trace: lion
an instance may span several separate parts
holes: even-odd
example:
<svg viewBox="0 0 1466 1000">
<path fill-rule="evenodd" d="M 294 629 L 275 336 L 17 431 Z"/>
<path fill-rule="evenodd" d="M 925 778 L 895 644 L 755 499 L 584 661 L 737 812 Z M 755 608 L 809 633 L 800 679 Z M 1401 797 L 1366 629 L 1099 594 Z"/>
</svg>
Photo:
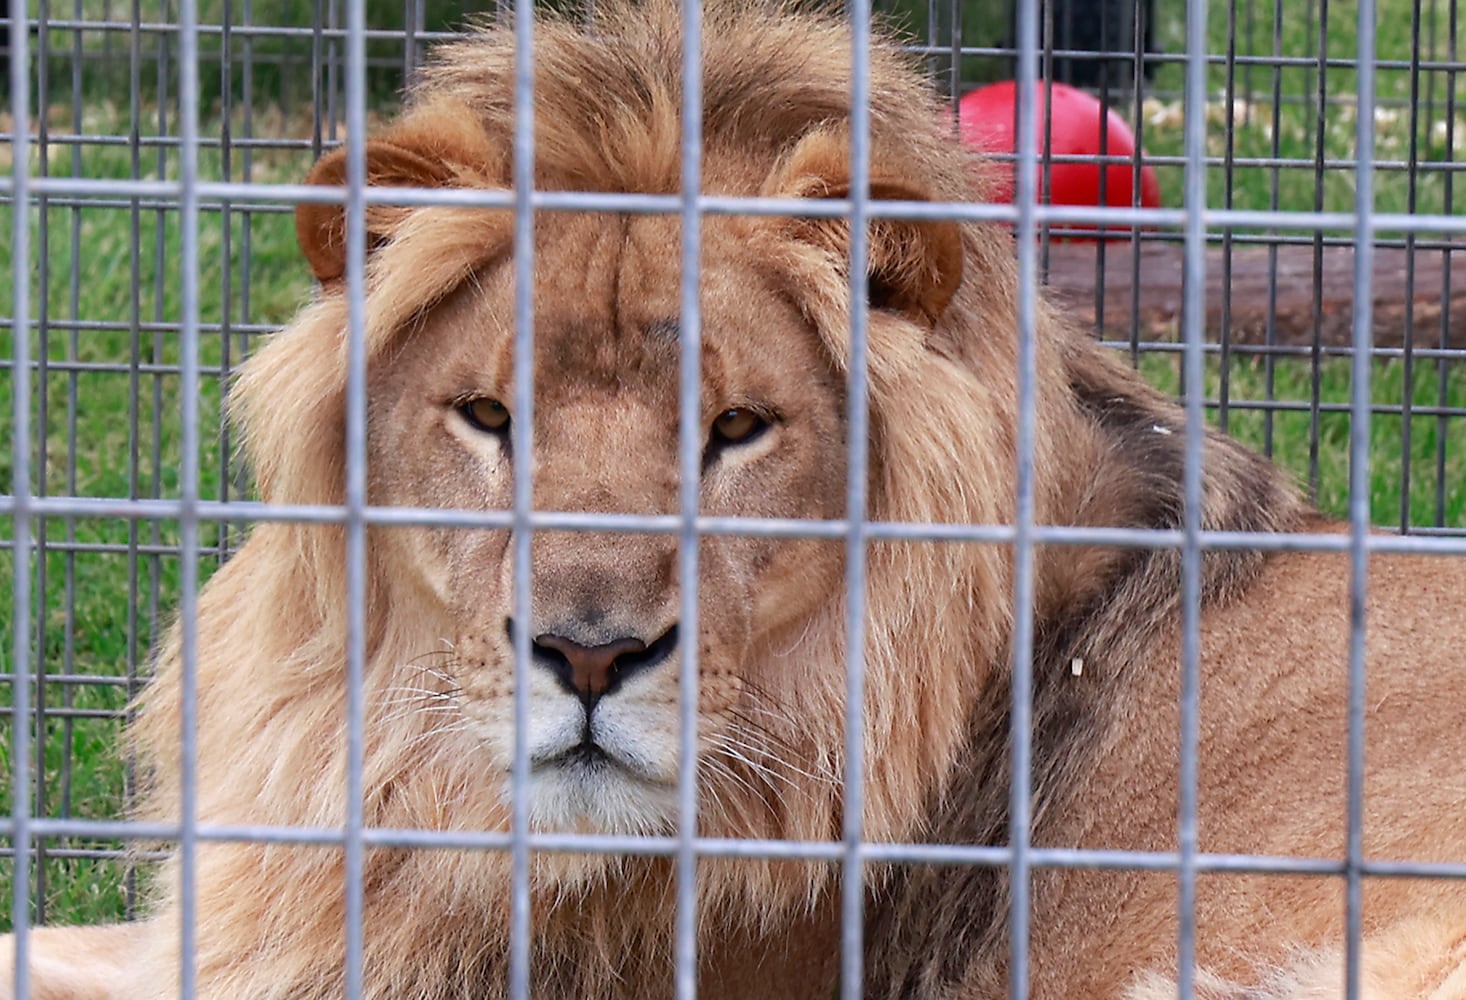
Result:
<svg viewBox="0 0 1466 1000">
<path fill-rule="evenodd" d="M 360 995 L 377 1000 L 508 995 L 512 861 L 482 837 L 511 827 L 515 629 L 530 636 L 527 816 L 539 833 L 674 835 L 680 820 L 679 671 L 687 644 L 697 643 L 696 832 L 702 838 L 839 842 L 846 820 L 847 542 L 835 532 L 714 534 L 699 539 L 696 634 L 682 622 L 675 534 L 541 528 L 531 536 L 529 622 L 514 623 L 512 534 L 498 522 L 471 528 L 421 520 L 366 529 L 361 812 L 367 831 L 449 833 L 461 841 L 425 846 L 383 835 L 361 848 Z M 1018 623 L 1031 614 L 1033 844 L 1171 855 L 1178 847 L 1183 560 L 1174 546 L 1044 545 L 1033 550 L 1031 609 L 1014 597 L 1019 554 L 1010 543 L 881 536 L 865 550 L 862 837 L 874 843 L 1003 846 L 1010 842 L 1011 690 Z M 346 989 L 348 767 L 346 527 L 310 519 L 262 521 L 197 597 L 195 801 L 181 799 L 184 660 L 179 630 L 161 650 L 130 741 L 148 774 L 139 817 L 316 834 L 313 842 L 205 838 L 163 864 L 146 920 L 104 928 L 36 928 L 28 938 L 33 997 L 174 996 L 186 962 L 198 997 L 314 1000 Z M 1206 998 L 1338 996 L 1344 975 L 1349 556 L 1332 550 L 1217 546 L 1200 560 L 1198 850 L 1338 862 L 1308 875 L 1207 869 L 1195 884 L 1196 985 Z M 881 523 L 1015 524 L 1020 430 L 1018 288 L 1011 234 L 997 225 L 881 216 L 867 230 L 868 518 Z M 701 511 L 710 517 L 796 519 L 838 527 L 847 511 L 851 229 L 844 215 L 707 214 L 701 226 Z M 503 512 L 514 496 L 514 216 L 504 207 L 372 204 L 365 209 L 366 497 L 373 506 Z M 541 209 L 534 215 L 533 507 L 551 511 L 662 516 L 679 512 L 680 220 L 674 215 Z M 1363 856 L 1371 860 L 1462 861 L 1466 560 L 1376 553 L 1369 558 Z M 852 38 L 842 19 L 790 6 L 719 0 L 704 7 L 702 189 L 709 194 L 827 201 L 851 194 Z M 602 0 L 589 20 L 540 19 L 534 45 L 534 187 L 675 195 L 681 185 L 682 17 L 674 0 Z M 1175 530 L 1184 523 L 1185 413 L 1040 302 L 1035 316 L 1032 513 L 1039 525 Z M 346 497 L 347 216 L 340 202 L 299 206 L 298 241 L 320 287 L 315 300 L 248 363 L 231 396 L 260 496 L 269 505 L 341 505 Z M 529 867 L 530 987 L 536 997 L 670 997 L 674 993 L 677 860 L 663 852 L 543 851 Z M 839 986 L 842 865 L 809 857 L 701 856 L 695 886 L 696 985 L 701 996 L 828 998 Z M 873 997 L 997 997 L 1010 990 L 1010 866 L 887 861 L 864 866 L 863 994 Z M 1030 880 L 1027 989 L 1041 998 L 1170 996 L 1179 973 L 1176 870 L 1036 866 Z M 513 35 L 490 25 L 438 50 L 400 117 L 364 147 L 370 184 L 505 192 L 513 185 Z M 1359 976 L 1367 997 L 1466 997 L 1466 885 L 1445 877 L 1365 880 Z M 939 103 L 894 43 L 879 36 L 869 52 L 869 195 L 890 202 L 962 203 L 985 175 L 954 141 Z M 1207 430 L 1199 518 L 1204 530 L 1339 538 L 1348 528 L 1308 508 L 1270 462 Z M 342 185 L 347 161 L 338 149 L 314 166 L 311 184 Z"/>
</svg>

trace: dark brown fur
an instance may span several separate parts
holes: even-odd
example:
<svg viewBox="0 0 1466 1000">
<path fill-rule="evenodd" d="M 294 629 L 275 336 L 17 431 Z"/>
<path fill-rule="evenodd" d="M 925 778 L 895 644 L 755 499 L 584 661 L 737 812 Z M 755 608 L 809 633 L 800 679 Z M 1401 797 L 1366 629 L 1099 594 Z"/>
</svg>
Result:
<svg viewBox="0 0 1466 1000">
<path fill-rule="evenodd" d="M 1096 744 L 1116 723 L 1132 673 L 1158 667 L 1146 658 L 1157 637 L 1180 620 L 1182 586 L 1179 548 L 1096 548 L 1086 560 L 1060 555 L 1044 588 L 1064 595 L 1037 610 L 1032 653 L 1032 843 L 1051 844 L 1050 817 L 1081 805 Z M 977 974 L 982 982 L 1003 982 L 1010 947 L 1008 871 L 1004 866 L 899 866 L 867 905 L 867 996 L 909 997 L 939 995 Z M 1184 511 L 1185 415 L 1181 408 L 1088 349 L 1076 346 L 1067 358 L 1072 399 L 1101 440 L 1100 461 L 1074 523 L 1167 531 L 1182 528 Z M 1011 679 L 1003 672 L 980 703 L 952 783 L 932 808 L 926 843 L 997 846 L 1009 843 L 1011 776 Z M 1206 431 L 1201 525 L 1204 530 L 1254 532 L 1292 530 L 1302 511 L 1279 469 L 1213 430 Z M 1250 550 L 1210 550 L 1202 558 L 1200 601 L 1204 610 L 1244 592 L 1261 568 L 1264 556 Z M 1075 683 L 1070 667 L 1078 658 L 1086 684 Z"/>
</svg>

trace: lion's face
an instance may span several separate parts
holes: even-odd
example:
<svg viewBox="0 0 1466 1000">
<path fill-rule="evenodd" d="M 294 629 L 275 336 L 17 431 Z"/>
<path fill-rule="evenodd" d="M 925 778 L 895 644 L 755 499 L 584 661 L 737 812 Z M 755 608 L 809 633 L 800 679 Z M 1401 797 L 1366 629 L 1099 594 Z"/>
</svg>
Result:
<svg viewBox="0 0 1466 1000">
<path fill-rule="evenodd" d="M 392 755 L 406 746 L 454 760 L 452 780 L 425 791 L 408 823 L 498 825 L 519 734 L 529 750 L 531 822 L 542 830 L 669 832 L 678 818 L 680 667 L 697 643 L 699 830 L 713 836 L 827 839 L 840 831 L 846 738 L 845 540 L 704 533 L 698 538 L 697 623 L 683 621 L 676 534 L 538 529 L 531 541 L 527 731 L 514 732 L 514 548 L 509 531 L 465 528 L 374 528 L 369 598 L 383 667 L 373 680 L 385 697 L 431 699 L 381 758 L 400 775 L 414 766 Z M 824 211 L 790 216 L 704 217 L 699 270 L 702 342 L 699 510 L 711 518 L 843 519 L 846 493 L 845 373 L 850 363 L 850 221 Z M 503 211 L 380 205 L 366 207 L 369 502 L 386 506 L 508 511 L 514 490 L 512 214 Z M 537 511 L 673 516 L 681 509 L 678 454 L 681 292 L 679 221 L 673 217 L 545 212 L 535 215 L 533 505 Z M 964 235 L 957 223 L 872 218 L 867 222 L 869 443 L 868 514 L 876 520 L 1000 522 L 1003 429 L 939 325 L 963 283 Z M 911 833 L 961 735 L 968 697 L 954 681 L 980 633 L 989 646 L 1004 608 L 998 550 L 883 542 L 867 548 L 864 824 L 872 839 Z M 285 503 L 339 502 L 344 466 L 345 211 L 325 200 L 297 207 L 297 236 L 323 291 L 317 303 L 252 362 L 235 397 L 263 499 Z M 455 98 L 425 101 L 364 150 L 371 184 L 507 189 L 507 132 Z M 849 135 L 819 116 L 721 148 L 704 179 L 706 189 L 818 203 L 850 192 Z M 957 171 L 935 191 L 904 177 L 894 150 L 940 137 L 935 116 L 930 133 L 884 144 L 867 177 L 871 198 L 907 202 L 966 190 Z M 577 142 L 541 149 L 538 187 L 574 190 L 600 183 L 564 165 L 591 148 Z M 676 190 L 660 170 L 677 159 L 652 156 L 616 182 L 625 191 Z M 343 148 L 319 161 L 307 181 L 337 187 L 347 178 Z M 790 901 L 811 891 L 796 871 L 783 891 Z M 278 398 L 317 400 L 306 413 L 276 407 Z M 601 128 L 565 108 L 561 128 Z M 956 581 L 952 603 L 932 603 L 932 591 Z M 334 556 L 324 533 L 312 551 L 319 563 Z M 650 133 L 634 148 L 663 148 Z M 932 658 L 939 670 L 907 669 Z"/>
<path fill-rule="evenodd" d="M 532 820 L 538 828 L 649 832 L 669 830 L 677 815 L 680 662 L 691 641 L 699 644 L 699 742 L 704 795 L 718 805 L 781 763 L 806 771 L 801 730 L 839 727 L 839 719 L 795 718 L 811 710 L 810 691 L 843 689 L 843 663 L 798 654 L 811 621 L 838 603 L 843 582 L 840 541 L 704 535 L 699 548 L 699 620 L 694 634 L 680 618 L 678 537 L 665 533 L 536 531 L 532 541 L 528 744 Z M 547 214 L 538 221 L 535 311 L 534 508 L 543 511 L 659 515 L 678 512 L 679 242 L 675 218 Z M 807 321 L 750 260 L 735 219 L 706 225 L 702 267 L 701 510 L 704 515 L 825 519 L 842 517 L 846 477 L 842 380 Z M 512 504 L 513 272 L 508 259 L 483 269 L 402 335 L 400 346 L 374 363 L 370 394 L 370 479 L 373 504 L 507 510 Z M 411 532 L 411 562 L 452 622 L 451 678 L 462 713 L 506 779 L 513 757 L 513 544 L 505 530 L 427 529 Z"/>
</svg>

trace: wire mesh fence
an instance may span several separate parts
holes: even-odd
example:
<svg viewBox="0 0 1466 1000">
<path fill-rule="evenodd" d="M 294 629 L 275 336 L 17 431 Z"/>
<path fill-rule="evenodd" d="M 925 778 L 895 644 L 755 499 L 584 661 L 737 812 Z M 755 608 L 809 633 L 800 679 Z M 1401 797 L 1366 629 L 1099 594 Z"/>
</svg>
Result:
<svg viewBox="0 0 1466 1000">
<path fill-rule="evenodd" d="M 14 279 L 0 289 L 0 323 L 8 340 L 0 398 L 3 601 L 6 821 L 0 880 L 17 892 L 0 925 L 99 922 L 136 916 L 159 831 L 126 821 L 136 779 L 116 743 L 173 614 L 193 620 L 195 591 L 263 519 L 338 518 L 360 546 L 368 523 L 430 523 L 442 513 L 369 510 L 360 480 L 342 510 L 261 509 L 227 417 L 226 392 L 239 366 L 312 295 L 292 223 L 304 173 L 319 156 L 387 121 L 433 46 L 459 36 L 468 11 L 440 0 L 211 0 L 207 3 L 11 0 L 4 57 L 12 94 L 0 120 L 0 206 Z M 1105 544 L 1178 546 L 1199 567 L 1201 546 L 1333 547 L 1362 559 L 1367 546 L 1466 558 L 1466 234 L 1459 191 L 1466 166 L 1466 40 L 1457 0 L 1095 4 L 936 0 L 880 8 L 952 108 L 955 132 L 991 146 L 990 183 L 1012 191 L 1020 208 L 936 204 L 925 217 L 989 218 L 1016 230 L 1025 329 L 1032 329 L 1036 289 L 1202 419 L 1279 461 L 1315 504 L 1355 526 L 1332 542 L 1207 534 L 1192 520 L 1174 532 L 1100 533 Z M 846 995 L 860 994 L 862 865 L 906 857 L 1011 865 L 1018 885 L 1032 865 L 1179 866 L 1182 873 L 1276 864 L 1277 859 L 1197 855 L 1194 836 L 1166 855 L 1119 855 L 1021 847 L 871 846 L 849 818 L 843 843 L 766 848 L 844 865 Z M 864 414 L 852 409 L 848 515 L 823 537 L 845 539 L 851 594 L 864 594 L 866 545 L 883 537 L 1006 543 L 1026 553 L 1085 533 L 1036 523 L 1031 505 L 1011 525 L 885 525 L 865 521 Z M 509 514 L 449 517 L 451 523 L 519 529 L 520 565 L 529 565 L 529 528 L 614 526 L 679 534 L 683 579 L 697 578 L 697 538 L 709 531 L 819 532 L 808 524 L 750 528 L 699 521 L 695 488 L 674 517 L 577 522 L 532 514 L 527 476 Z M 565 197 L 560 207 L 680 213 L 692 232 L 703 214 L 739 211 L 714 199 Z M 606 838 L 605 849 L 671 853 L 690 884 L 697 854 L 760 848 L 699 842 L 686 826 L 673 838 Z M 1118 117 L 1101 117 L 1098 145 L 1067 147 L 1062 85 L 1078 86 Z M 1029 130 L 1010 97 L 1006 120 L 970 98 L 1016 77 L 1050 113 Z M 518 902 L 528 871 L 527 817 L 516 814 L 513 837 L 484 831 L 441 842 L 515 853 Z M 371 845 L 433 843 L 431 835 L 364 830 L 358 819 L 343 836 L 348 859 Z M 683 329 L 697 330 L 697 245 L 684 239 Z M 683 414 L 697 417 L 697 342 L 683 338 Z M 861 670 L 851 667 L 849 760 L 860 762 Z M 528 916 L 516 910 L 516 987 L 527 991 Z M 1096 180 L 1102 210 L 1066 200 L 1076 170 Z M 1366 867 L 1353 838 L 1350 856 L 1314 865 L 1357 881 Z M 703 441 L 685 438 L 681 471 L 695 480 Z M 1181 709 L 1194 767 L 1195 691 Z M 848 639 L 859 648 L 863 603 L 852 597 Z M 697 597 L 685 587 L 680 621 L 695 632 Z M 528 620 L 528 573 L 517 575 L 519 618 Z M 860 816 L 860 781 L 847 783 L 847 817 Z M 1459 877 L 1459 863 L 1400 870 Z M 1356 623 L 1351 664 L 1362 677 L 1362 627 Z M 361 959 L 348 953 L 348 994 L 360 983 Z M 527 221 L 531 192 L 516 188 L 511 204 Z M 681 780 L 685 816 L 695 811 L 690 771 Z M 696 655 L 683 656 L 684 686 L 695 686 Z M 849 213 L 866 220 L 871 204 L 854 194 Z M 366 414 L 360 377 L 348 413 Z M 518 661 L 530 661 L 530 635 L 518 632 Z M 864 27 L 873 12 L 851 3 L 848 14 Z M 351 191 L 347 213 L 366 210 L 360 189 Z M 691 950 L 683 948 L 678 968 L 691 983 Z M 364 323 L 358 270 L 353 324 Z M 249 829 L 224 835 L 269 838 L 280 832 Z"/>
</svg>

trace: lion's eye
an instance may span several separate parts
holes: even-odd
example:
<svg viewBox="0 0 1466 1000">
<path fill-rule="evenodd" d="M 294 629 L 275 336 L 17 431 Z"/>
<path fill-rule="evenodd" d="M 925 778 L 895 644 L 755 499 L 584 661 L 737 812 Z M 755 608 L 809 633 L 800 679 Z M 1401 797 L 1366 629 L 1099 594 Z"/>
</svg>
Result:
<svg viewBox="0 0 1466 1000">
<path fill-rule="evenodd" d="M 713 422 L 713 436 L 719 444 L 741 444 L 752 440 L 768 426 L 768 422 L 758 414 L 748 408 L 731 408 L 721 413 Z"/>
<path fill-rule="evenodd" d="M 471 426 L 478 430 L 486 433 L 501 434 L 507 430 L 510 418 L 507 408 L 500 402 L 491 398 L 483 397 L 463 402 L 459 407 L 459 411 Z"/>
<path fill-rule="evenodd" d="M 735 407 L 723 411 L 714 419 L 703 455 L 703 468 L 705 472 L 715 463 L 726 449 L 739 447 L 749 443 L 760 437 L 770 426 L 770 419 L 752 409 L 744 407 Z"/>
</svg>

